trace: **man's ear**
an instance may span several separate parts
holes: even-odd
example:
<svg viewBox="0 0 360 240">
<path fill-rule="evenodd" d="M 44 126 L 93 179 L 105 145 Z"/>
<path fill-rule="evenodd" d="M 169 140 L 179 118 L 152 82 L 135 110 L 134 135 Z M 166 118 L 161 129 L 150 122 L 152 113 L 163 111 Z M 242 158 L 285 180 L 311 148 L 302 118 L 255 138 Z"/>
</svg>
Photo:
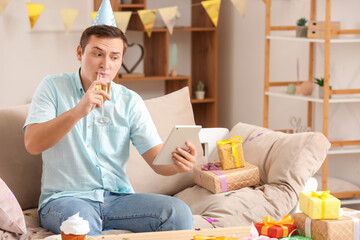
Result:
<svg viewBox="0 0 360 240">
<path fill-rule="evenodd" d="M 80 45 L 78 45 L 77 48 L 76 53 L 78 61 L 80 61 L 81 63 L 82 57 L 82 49 Z"/>
</svg>

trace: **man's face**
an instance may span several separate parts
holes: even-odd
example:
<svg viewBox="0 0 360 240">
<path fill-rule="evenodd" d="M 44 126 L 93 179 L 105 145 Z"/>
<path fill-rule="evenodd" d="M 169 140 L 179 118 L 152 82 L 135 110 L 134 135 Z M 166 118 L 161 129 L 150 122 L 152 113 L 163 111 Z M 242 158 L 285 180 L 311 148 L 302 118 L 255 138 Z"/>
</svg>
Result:
<svg viewBox="0 0 360 240">
<path fill-rule="evenodd" d="M 122 64 L 124 44 L 122 38 L 100 38 L 95 36 L 91 36 L 83 52 L 80 46 L 78 46 L 77 51 L 77 57 L 81 64 L 81 74 L 82 82 L 85 86 L 86 89 L 97 77 L 97 73 L 100 68 L 103 68 L 105 71 L 103 78 L 113 80 L 118 72 Z"/>
</svg>

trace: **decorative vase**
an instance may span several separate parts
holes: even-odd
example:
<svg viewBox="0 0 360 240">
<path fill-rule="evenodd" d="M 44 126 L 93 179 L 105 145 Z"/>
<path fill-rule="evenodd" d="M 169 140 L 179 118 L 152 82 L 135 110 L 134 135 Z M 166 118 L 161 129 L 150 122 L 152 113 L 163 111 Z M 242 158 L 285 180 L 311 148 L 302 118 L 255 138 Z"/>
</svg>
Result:
<svg viewBox="0 0 360 240">
<path fill-rule="evenodd" d="M 296 37 L 301 37 L 305 38 L 307 37 L 308 27 L 306 26 L 296 26 Z"/>
<path fill-rule="evenodd" d="M 319 98 L 323 99 L 324 91 L 324 87 L 323 86 L 319 86 Z M 330 85 L 329 87 L 330 91 L 332 88 Z M 331 98 L 331 95 L 328 97 Z"/>
<path fill-rule="evenodd" d="M 196 99 L 204 99 L 205 97 L 205 91 L 195 91 L 195 95 Z"/>
</svg>

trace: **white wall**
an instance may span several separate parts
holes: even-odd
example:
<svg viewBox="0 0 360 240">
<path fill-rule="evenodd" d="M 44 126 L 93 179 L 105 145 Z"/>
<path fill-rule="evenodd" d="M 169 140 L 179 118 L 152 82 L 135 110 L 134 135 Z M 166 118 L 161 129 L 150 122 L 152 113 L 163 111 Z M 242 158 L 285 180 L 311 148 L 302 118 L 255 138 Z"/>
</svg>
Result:
<svg viewBox="0 0 360 240">
<path fill-rule="evenodd" d="M 260 0 L 247 1 L 246 14 L 244 18 L 234 9 L 230 1 L 223 1 L 219 23 L 219 125 L 230 128 L 240 121 L 247 123 L 259 125 L 263 125 L 263 99 L 265 27 L 265 4 Z M 270 81 L 296 81 L 296 64 L 298 57 L 300 64 L 300 80 L 307 80 L 307 70 L 308 48 L 306 43 L 292 43 L 280 41 L 271 41 Z M 355 44 L 331 44 L 330 75 L 330 83 L 335 89 L 348 88 L 360 88 L 360 43 Z M 334 104 L 330 106 L 329 137 L 350 140 L 360 140 L 360 104 Z M 303 125 L 306 121 L 306 102 L 292 101 L 282 99 L 270 98 L 270 109 L 269 128 L 280 129 L 290 128 L 289 120 L 291 116 L 301 117 Z M 301 17 L 309 18 L 309 1 L 289 0 L 273 0 L 271 25 L 294 25 L 297 19 Z M 359 154 L 334 156 L 329 159 L 329 174 L 345 179 L 360 186 Z M 332 0 L 332 14 L 333 20 L 341 21 L 341 28 L 350 29 L 360 28 L 360 19 L 357 12 L 360 7 L 360 2 L 356 0 L 343 1 L 339 0 Z M 324 45 L 316 44 L 316 51 L 315 76 L 323 76 L 324 67 L 323 63 L 324 51 Z M 317 103 L 314 109 L 314 130 L 322 132 L 322 105 Z M 325 1 L 318 0 L 318 20 L 323 20 L 325 13 L 324 7 Z M 290 31 L 282 34 L 296 34 Z M 285 89 L 278 89 L 278 91 L 285 91 Z"/>
</svg>

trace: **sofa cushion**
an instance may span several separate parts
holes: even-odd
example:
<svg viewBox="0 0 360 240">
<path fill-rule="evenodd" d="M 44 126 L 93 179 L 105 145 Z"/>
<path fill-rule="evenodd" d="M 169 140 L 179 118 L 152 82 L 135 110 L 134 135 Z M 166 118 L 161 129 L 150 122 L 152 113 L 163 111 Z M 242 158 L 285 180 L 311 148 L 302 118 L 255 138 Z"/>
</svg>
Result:
<svg viewBox="0 0 360 240">
<path fill-rule="evenodd" d="M 293 209 L 297 202 L 299 193 L 303 188 L 307 180 L 317 172 L 326 156 L 330 143 L 322 133 L 313 132 L 293 134 L 287 134 L 279 132 L 275 132 L 264 128 L 242 123 L 237 123 L 225 138 L 228 139 L 234 136 L 239 136 L 243 138 L 243 148 L 245 161 L 249 162 L 259 167 L 261 182 L 262 186 L 256 189 L 250 188 L 244 188 L 236 191 L 228 197 L 223 194 L 213 194 L 198 186 L 187 189 L 175 196 L 186 202 L 194 213 L 207 217 L 216 219 L 212 224 L 216 227 L 225 227 L 247 225 L 253 222 L 261 221 L 262 218 L 268 215 L 272 216 L 275 220 L 279 220 Z M 212 162 L 219 161 L 214 154 Z"/>
<path fill-rule="evenodd" d="M 135 190 L 135 192 L 146 193 L 155 193 L 172 195 L 190 186 L 194 185 L 192 174 L 192 171 L 171 176 L 163 176 L 156 174 L 131 144 L 130 151 L 130 159 L 127 166 L 127 174 L 131 183 Z M 144 101 L 157 128 L 159 134 L 164 142 L 170 133 L 174 125 L 195 125 L 195 122 L 192 107 L 190 99 L 188 86 L 179 90 L 163 96 Z M 203 151 L 200 145 L 196 146 L 198 156 L 196 164 L 204 164 L 205 160 L 203 156 Z"/>
<path fill-rule="evenodd" d="M 0 164 L 0 176 L 7 184 L 17 198 L 22 209 L 37 207 L 40 194 L 41 171 L 42 165 L 41 155 L 34 156 L 29 154 L 26 150 L 24 144 L 24 136 L 22 130 L 23 125 L 29 109 L 29 105 L 24 105 L 22 106 L 14 107 L 7 109 L 0 109 L 0 142 L 3 144 L 0 144 L 1 159 Z"/>
<path fill-rule="evenodd" d="M 16 233 L 22 234 L 26 232 L 26 229 L 24 217 L 22 210 L 16 198 L 12 192 L 0 177 L 0 229 Z"/>
</svg>

